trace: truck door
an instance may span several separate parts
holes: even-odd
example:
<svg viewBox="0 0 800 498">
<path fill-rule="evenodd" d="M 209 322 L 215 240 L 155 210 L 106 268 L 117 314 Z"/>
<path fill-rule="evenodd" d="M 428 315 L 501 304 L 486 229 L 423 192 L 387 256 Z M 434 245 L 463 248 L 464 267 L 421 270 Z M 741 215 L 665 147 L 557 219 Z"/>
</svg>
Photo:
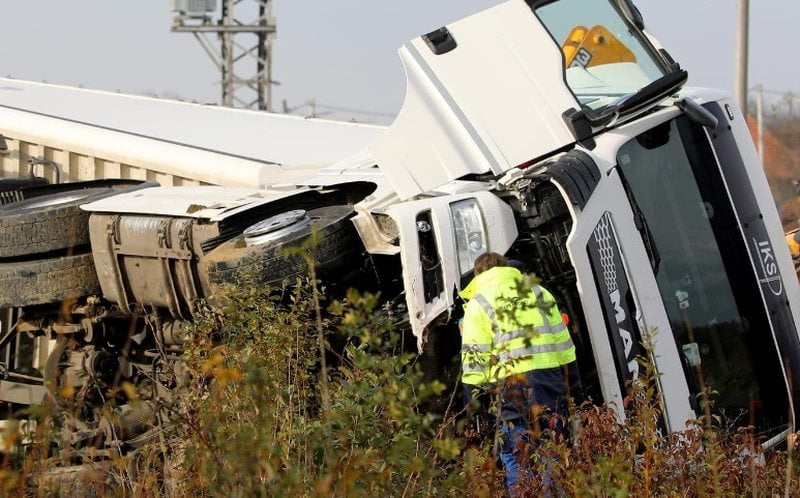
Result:
<svg viewBox="0 0 800 498">
<path fill-rule="evenodd" d="M 399 229 L 404 285 L 410 322 L 420 349 L 426 340 L 425 330 L 435 319 L 454 306 L 456 293 L 462 286 L 462 279 L 470 274 L 475 258 L 486 251 L 505 253 L 518 235 L 512 208 L 490 192 L 474 192 L 432 198 L 393 205 L 389 210 Z"/>
<path fill-rule="evenodd" d="M 649 359 L 660 374 L 658 381 L 665 421 L 669 429 L 684 430 L 686 421 L 695 417 L 675 340 L 670 333 L 670 322 L 660 298 L 650 256 L 639 231 L 645 227 L 638 223 L 636 211 L 623 188 L 618 169 L 600 159 L 607 153 L 606 147 L 616 150 L 619 145 L 606 143 L 620 138 L 599 137 L 597 153 L 586 151 L 585 155 L 594 159 L 600 169 L 587 197 L 580 199 L 574 194 L 579 190 L 569 183 L 588 176 L 571 174 L 553 175 L 553 171 L 561 170 L 568 172 L 559 161 L 550 165 L 544 176 L 551 177 L 564 199 L 568 200 L 574 221 L 565 242 L 574 273 L 576 290 L 579 296 L 588 336 L 579 342 L 590 343 L 596 372 L 581 371 L 583 377 L 596 379 L 602 393 L 603 401 L 617 408 L 620 417 L 624 418 L 623 402 L 631 382 L 642 374 L 638 358 L 647 353 L 641 346 L 642 340 L 650 335 L 652 349 Z M 577 354 L 587 354 L 587 348 Z"/>
<path fill-rule="evenodd" d="M 782 311 L 792 318 L 784 295 L 774 307 L 765 299 L 773 294 L 764 291 L 765 284 L 758 260 L 752 263 L 750 251 L 757 256 L 764 253 L 760 245 L 761 239 L 747 233 L 761 221 L 758 210 L 746 211 L 747 204 L 736 201 L 729 186 L 740 187 L 727 179 L 735 173 L 733 158 L 723 158 L 726 151 L 737 151 L 732 143 L 726 150 L 720 142 L 728 132 L 723 125 L 712 134 L 684 115 L 647 129 L 622 145 L 617 152 L 618 173 L 631 204 L 638 206 L 638 217 L 650 229 L 641 236 L 650 249 L 657 291 L 649 295 L 660 297 L 669 322 L 660 327 L 660 334 L 671 330 L 696 412 L 710 416 L 711 408 L 703 400 L 712 393 L 713 411 L 733 426 L 750 424 L 762 438 L 778 441 L 793 426 L 788 413 L 792 404 L 781 354 L 797 353 L 794 347 L 778 352 L 776 334 L 789 330 L 796 336 L 793 322 L 784 326 L 778 319 Z M 767 283 L 781 282 L 779 275 Z"/>
</svg>

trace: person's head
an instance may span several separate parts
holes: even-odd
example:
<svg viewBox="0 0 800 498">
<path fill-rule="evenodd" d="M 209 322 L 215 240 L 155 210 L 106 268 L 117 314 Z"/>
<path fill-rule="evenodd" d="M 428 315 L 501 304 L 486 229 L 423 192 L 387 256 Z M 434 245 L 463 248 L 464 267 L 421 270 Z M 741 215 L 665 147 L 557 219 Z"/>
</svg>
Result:
<svg viewBox="0 0 800 498">
<path fill-rule="evenodd" d="M 474 263 L 474 272 L 476 276 L 492 268 L 499 266 L 508 266 L 508 260 L 505 256 L 492 252 L 487 252 L 477 257 Z"/>
</svg>

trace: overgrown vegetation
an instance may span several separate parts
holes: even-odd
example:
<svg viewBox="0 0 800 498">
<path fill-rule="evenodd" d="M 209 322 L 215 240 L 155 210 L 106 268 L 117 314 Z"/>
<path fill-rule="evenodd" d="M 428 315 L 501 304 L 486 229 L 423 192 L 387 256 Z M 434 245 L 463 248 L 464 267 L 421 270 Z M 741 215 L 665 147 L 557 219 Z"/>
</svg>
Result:
<svg viewBox="0 0 800 498">
<path fill-rule="evenodd" d="M 405 342 L 396 311 L 382 305 L 379 296 L 350 291 L 343 300 L 323 303 L 306 281 L 280 294 L 252 285 L 237 286 L 223 309 L 206 309 L 192 328 L 192 340 L 173 375 L 177 382 L 170 402 L 163 401 L 158 435 L 125 456 L 107 456 L 90 471 L 57 478 L 59 459 L 49 445 L 59 437 L 47 431 L 48 413 L 35 408 L 31 414 L 40 418 L 35 444 L 6 453 L 1 476 L 4 493 L 11 495 L 89 494 L 128 496 L 495 496 L 504 494 L 502 474 L 493 457 L 492 434 L 475 434 L 459 405 L 460 392 L 437 381 L 424 383 L 417 356 Z M 578 436 L 573 444 L 541 433 L 531 451 L 536 460 L 536 471 L 524 482 L 525 494 L 538 495 L 541 491 L 541 472 L 546 464 L 558 487 L 570 496 L 689 496 L 788 495 L 800 487 L 796 456 L 779 450 L 763 455 L 749 430 L 725 431 L 714 417 L 697 422 L 682 434 L 664 434 L 658 427 L 660 412 L 653 370 L 643 361 L 648 381 L 635 386 L 625 402 L 627 422 L 619 423 L 613 407 L 584 405 L 571 414 Z M 434 397 L 445 397 L 445 413 L 431 413 L 425 408 Z M 147 393 L 122 386 L 129 397 L 147 399 Z M 9 451 L 17 431 L 7 432 L 4 447 Z M 327 368 L 327 382 L 322 382 L 323 362 Z"/>
<path fill-rule="evenodd" d="M 225 311 L 211 312 L 198 324 L 194 345 L 186 357 L 193 381 L 182 401 L 183 422 L 174 425 L 173 440 L 184 441 L 184 472 L 178 488 L 181 495 L 199 492 L 231 496 L 335 494 L 372 496 L 405 486 L 414 491 L 414 479 L 429 484 L 445 475 L 430 464 L 432 443 L 446 450 L 447 439 L 436 437 L 435 419 L 415 408 L 429 396 L 440 392 L 443 386 L 419 384 L 420 374 L 413 364 L 413 355 L 400 351 L 399 335 L 389 315 L 375 310 L 376 296 L 350 293 L 347 304 L 340 302 L 331 304 L 332 317 L 317 324 L 313 301 L 297 289 L 287 310 L 275 304 L 274 297 L 254 289 L 235 297 Z M 330 406 L 325 406 L 320 378 L 320 359 L 316 345 L 317 325 L 345 342 L 334 349 L 342 352 L 334 355 L 328 347 L 332 367 L 329 373 Z M 223 346 L 215 346 L 208 338 L 215 333 L 222 334 Z"/>
<path fill-rule="evenodd" d="M 790 91 L 765 108 L 763 137 L 764 149 L 764 165 L 769 184 L 786 231 L 797 228 L 800 217 L 800 198 L 798 191 L 800 176 L 800 157 L 797 153 L 800 149 L 800 107 L 797 95 Z M 754 141 L 758 143 L 757 118 L 756 114 L 750 114 L 751 130 Z M 757 105 L 753 101 L 749 106 L 750 113 L 755 113 Z"/>
</svg>

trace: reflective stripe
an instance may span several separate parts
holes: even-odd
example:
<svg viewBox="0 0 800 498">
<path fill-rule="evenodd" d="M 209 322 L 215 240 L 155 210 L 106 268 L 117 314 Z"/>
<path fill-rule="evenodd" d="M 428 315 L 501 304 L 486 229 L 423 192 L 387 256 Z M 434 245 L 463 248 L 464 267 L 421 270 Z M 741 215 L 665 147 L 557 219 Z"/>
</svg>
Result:
<svg viewBox="0 0 800 498">
<path fill-rule="evenodd" d="M 476 359 L 474 355 L 488 353 L 493 349 L 494 344 L 464 344 L 461 349 L 462 357 L 462 374 L 483 374 L 487 379 L 489 376 L 489 365 L 492 357 L 487 354 L 484 361 L 473 361 Z M 493 331 L 497 334 L 498 330 L 498 326 L 495 312 L 486 298 L 483 295 L 477 294 L 472 298 L 484 311 L 491 322 Z"/>
<path fill-rule="evenodd" d="M 499 344 L 513 340 L 522 337 L 527 337 L 532 336 L 533 333 L 542 334 L 555 334 L 567 330 L 566 326 L 562 321 L 560 324 L 553 326 L 548 321 L 546 325 L 516 330 L 500 334 L 495 336 L 495 342 Z"/>
<path fill-rule="evenodd" d="M 488 376 L 488 367 L 482 364 L 478 363 L 463 363 L 462 366 L 462 373 L 487 373 Z"/>
<path fill-rule="evenodd" d="M 488 352 L 492 349 L 493 345 L 491 344 L 463 344 L 461 350 L 462 353 L 481 353 Z"/>
<path fill-rule="evenodd" d="M 477 385 L 500 380 L 511 374 L 542 368 L 556 367 L 574 360 L 575 348 L 566 325 L 562 320 L 555 303 L 548 298 L 544 299 L 545 291 L 541 286 L 532 286 L 527 295 L 509 299 L 508 308 L 515 314 L 510 318 L 503 315 L 502 323 L 507 327 L 531 324 L 513 331 L 503 331 L 497 312 L 485 295 L 476 293 L 470 301 L 475 301 L 475 306 L 482 308 L 491 325 L 493 336 L 493 343 L 464 343 L 461 348 L 462 366 L 462 381 L 466 384 Z M 489 325 L 476 314 L 472 319 L 478 319 L 472 326 L 484 328 Z M 519 303 L 524 309 L 515 309 L 513 300 L 522 299 Z M 498 301 L 505 305 L 504 296 L 497 296 Z M 471 340 L 486 341 L 485 335 Z M 540 343 L 555 340 L 559 342 L 542 344 Z M 529 342 L 523 339 L 530 337 Z M 551 317 L 556 309 L 556 315 Z M 482 334 L 490 331 L 484 330 Z"/>
<path fill-rule="evenodd" d="M 501 333 L 497 319 L 496 312 L 487 299 L 482 294 L 476 294 L 473 298 L 481 307 L 486 313 L 492 323 L 492 327 L 495 333 L 494 344 L 500 344 L 522 336 L 527 335 L 527 329 L 522 329 L 504 333 Z M 543 334 L 554 334 L 567 330 L 563 322 L 557 325 L 551 325 L 549 315 L 542 306 L 536 306 L 539 312 L 543 321 L 543 325 L 537 326 L 533 329 L 536 333 Z M 541 298 L 544 290 L 539 286 L 535 286 L 531 289 L 535 296 L 537 304 Z"/>
<path fill-rule="evenodd" d="M 509 351 L 500 353 L 498 356 L 499 361 L 503 362 L 508 360 L 530 355 L 534 355 L 538 353 L 551 353 L 564 351 L 574 347 L 573 341 L 570 337 L 568 340 L 560 343 L 526 346 Z"/>
<path fill-rule="evenodd" d="M 555 334 L 568 330 L 566 324 L 562 321 L 560 321 L 557 325 L 549 324 L 550 332 L 548 333 Z"/>
<path fill-rule="evenodd" d="M 484 296 L 480 294 L 476 294 L 473 298 L 474 301 L 477 302 L 486 313 L 489 319 L 491 320 L 493 329 L 497 329 L 498 325 L 495 311 L 489 302 Z"/>
<path fill-rule="evenodd" d="M 546 331 L 542 333 L 548 334 L 553 333 L 553 328 L 548 315 L 542 307 L 539 307 L 539 312 L 541 316 L 544 323 L 542 327 L 546 329 Z"/>
<path fill-rule="evenodd" d="M 549 334 L 554 333 L 552 325 L 549 318 L 548 314 L 542 306 L 539 306 L 538 309 L 544 324 L 542 327 L 546 330 L 540 333 Z M 536 286 L 532 289 L 536 297 L 536 302 L 538 303 L 542 296 L 543 291 L 541 287 Z"/>
</svg>

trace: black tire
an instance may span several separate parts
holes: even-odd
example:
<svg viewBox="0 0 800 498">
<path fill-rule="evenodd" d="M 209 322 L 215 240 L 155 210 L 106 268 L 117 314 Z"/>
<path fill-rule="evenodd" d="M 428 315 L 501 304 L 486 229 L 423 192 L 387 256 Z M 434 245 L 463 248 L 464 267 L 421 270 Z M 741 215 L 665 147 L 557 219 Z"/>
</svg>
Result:
<svg viewBox="0 0 800 498">
<path fill-rule="evenodd" d="M 0 308 L 22 307 L 26 306 L 59 302 L 101 292 L 91 253 L 31 261 L 0 264 Z"/>
<path fill-rule="evenodd" d="M 129 179 L 99 179 L 68 183 L 62 183 L 50 184 L 26 187 L 20 190 L 23 199 L 30 199 L 35 197 L 84 189 L 108 188 L 113 189 L 118 192 L 124 192 L 146 188 L 156 187 L 160 185 L 158 182 Z"/>
<path fill-rule="evenodd" d="M 223 243 L 205 256 L 204 264 L 212 289 L 216 293 L 226 284 L 245 282 L 267 285 L 279 285 L 284 281 L 308 274 L 308 269 L 302 256 L 284 254 L 283 248 L 297 246 L 307 239 L 312 231 L 310 226 L 264 245 L 246 246 L 242 236 Z M 320 242 L 312 251 L 316 264 L 317 273 L 322 274 L 340 268 L 349 263 L 363 250 L 363 246 L 351 221 L 354 211 L 351 206 L 333 206 L 311 210 L 307 213 L 314 221 L 313 225 L 320 229 Z"/>
<path fill-rule="evenodd" d="M 84 246 L 89 243 L 88 219 L 90 213 L 80 210 L 79 205 L 111 195 L 118 192 L 110 188 L 94 188 L 62 192 L 24 200 L 0 207 L 0 258 L 11 258 L 26 255 L 44 254 L 65 249 Z"/>
<path fill-rule="evenodd" d="M 37 177 L 4 177 L 0 179 L 0 192 L 16 190 L 29 187 L 45 185 L 49 183 L 45 178 Z"/>
</svg>

